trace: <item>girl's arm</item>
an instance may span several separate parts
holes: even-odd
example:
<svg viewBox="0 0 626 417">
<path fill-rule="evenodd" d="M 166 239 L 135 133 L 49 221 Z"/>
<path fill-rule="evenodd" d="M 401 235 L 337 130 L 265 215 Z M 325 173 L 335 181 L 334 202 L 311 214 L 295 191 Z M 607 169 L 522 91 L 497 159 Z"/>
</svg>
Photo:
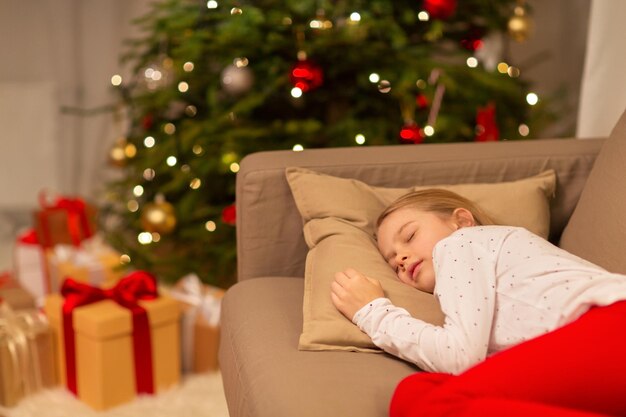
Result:
<svg viewBox="0 0 626 417">
<path fill-rule="evenodd" d="M 443 327 L 435 326 L 414 318 L 405 310 L 395 306 L 387 298 L 378 298 L 367 304 L 356 313 L 352 320 L 359 328 L 370 336 L 375 344 L 387 352 L 414 363 L 424 370 L 457 374 L 486 358 L 495 305 L 495 268 L 492 257 L 482 246 L 472 247 L 457 239 L 446 239 L 446 246 L 437 246 L 434 255 L 437 272 L 437 282 L 434 293 L 439 299 L 445 318 Z"/>
</svg>

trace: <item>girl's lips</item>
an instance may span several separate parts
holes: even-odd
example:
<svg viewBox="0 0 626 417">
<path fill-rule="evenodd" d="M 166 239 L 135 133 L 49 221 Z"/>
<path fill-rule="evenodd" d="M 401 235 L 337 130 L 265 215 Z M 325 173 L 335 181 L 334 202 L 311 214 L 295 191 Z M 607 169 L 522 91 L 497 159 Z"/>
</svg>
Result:
<svg viewBox="0 0 626 417">
<path fill-rule="evenodd" d="M 410 266 L 408 271 L 410 276 L 413 280 L 415 280 L 421 268 L 422 262 L 423 261 L 419 261 L 414 263 Z"/>
</svg>

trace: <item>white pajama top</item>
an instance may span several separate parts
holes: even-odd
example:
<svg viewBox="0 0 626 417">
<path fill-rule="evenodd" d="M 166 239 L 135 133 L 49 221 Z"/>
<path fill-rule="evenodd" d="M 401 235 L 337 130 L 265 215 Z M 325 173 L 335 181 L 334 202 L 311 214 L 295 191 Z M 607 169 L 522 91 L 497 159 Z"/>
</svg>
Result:
<svg viewBox="0 0 626 417">
<path fill-rule="evenodd" d="M 436 278 L 434 293 L 446 318 L 443 326 L 436 326 L 412 317 L 406 310 L 395 306 L 386 298 L 379 298 L 359 310 L 352 321 L 373 340 L 374 344 L 387 352 L 414 363 L 424 370 L 457 374 L 485 359 L 489 355 L 562 326 L 578 318 L 592 306 L 604 306 L 626 298 L 626 276 L 609 272 L 558 247 L 522 228 L 503 226 L 474 226 L 460 229 L 436 244 L 432 254 Z"/>
</svg>

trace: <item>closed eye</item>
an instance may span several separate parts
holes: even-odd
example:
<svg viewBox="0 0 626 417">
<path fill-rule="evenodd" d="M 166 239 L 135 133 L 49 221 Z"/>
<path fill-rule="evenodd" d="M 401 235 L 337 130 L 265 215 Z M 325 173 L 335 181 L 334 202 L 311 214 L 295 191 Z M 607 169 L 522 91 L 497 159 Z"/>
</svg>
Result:
<svg viewBox="0 0 626 417">
<path fill-rule="evenodd" d="M 409 242 L 412 240 L 415 234 L 415 232 L 411 233 L 408 237 L 406 241 Z"/>
</svg>

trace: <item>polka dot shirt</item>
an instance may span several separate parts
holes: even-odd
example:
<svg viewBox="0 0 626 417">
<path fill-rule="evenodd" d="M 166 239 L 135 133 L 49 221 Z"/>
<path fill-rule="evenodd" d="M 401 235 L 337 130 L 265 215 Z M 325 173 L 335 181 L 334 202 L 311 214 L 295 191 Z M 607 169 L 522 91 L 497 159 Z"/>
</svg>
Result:
<svg viewBox="0 0 626 417">
<path fill-rule="evenodd" d="M 522 228 L 502 226 L 478 226 L 461 229 L 437 243 L 432 254 L 436 276 L 435 296 L 439 301 L 446 320 L 443 326 L 435 326 L 411 317 L 407 311 L 392 304 L 388 298 L 378 298 L 355 313 L 353 321 L 383 350 L 412 362 L 426 370 L 456 374 L 481 361 L 491 354 L 557 328 L 576 319 L 592 306 L 600 306 L 626 299 L 626 276 L 611 273 L 563 250 Z"/>
</svg>

